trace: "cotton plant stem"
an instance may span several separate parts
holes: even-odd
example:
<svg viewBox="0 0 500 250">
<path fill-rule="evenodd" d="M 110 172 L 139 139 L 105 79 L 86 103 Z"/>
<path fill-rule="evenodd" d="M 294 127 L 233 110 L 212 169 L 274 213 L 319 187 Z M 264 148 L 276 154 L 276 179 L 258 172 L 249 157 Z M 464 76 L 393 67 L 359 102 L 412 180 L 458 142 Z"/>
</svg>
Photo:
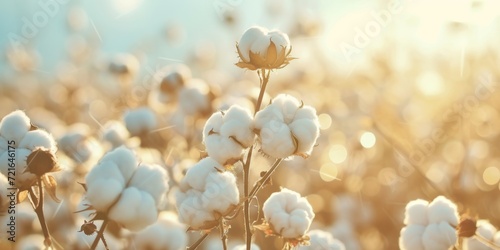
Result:
<svg viewBox="0 0 500 250">
<path fill-rule="evenodd" d="M 97 235 L 92 244 L 91 249 L 91 250 L 95 250 L 96 249 L 98 244 L 100 240 L 102 240 L 104 245 L 107 250 L 108 248 L 103 234 L 107 225 L 109 221 L 109 219 L 107 218 L 103 220 L 103 224 L 101 226 L 100 230 L 99 230 Z"/>
<path fill-rule="evenodd" d="M 500 250 L 500 246 L 495 245 L 494 243 L 480 235 L 476 233 L 474 236 L 478 241 L 485 245 L 494 250 Z"/>
<path fill-rule="evenodd" d="M 264 185 L 266 183 L 267 183 L 271 176 L 276 170 L 282 161 L 284 159 L 280 158 L 278 159 L 276 159 L 276 160 L 270 169 L 266 173 L 256 184 L 253 188 L 247 200 L 252 200 L 257 194 Z"/>
<path fill-rule="evenodd" d="M 245 235 L 246 249 L 250 250 L 251 246 L 252 233 L 249 207 L 250 209 L 250 199 L 248 199 L 249 189 L 249 173 L 250 165 L 253 152 L 253 145 L 249 150 L 246 161 L 243 167 L 244 187 L 244 197 L 246 198 L 244 202 L 244 215 Z M 258 73 L 261 81 L 260 86 L 261 87 L 255 108 L 255 112 L 254 115 L 260 110 L 269 79 L 270 74 L 270 70 L 261 69 Z"/>
<path fill-rule="evenodd" d="M 194 244 L 187 248 L 187 250 L 194 250 L 198 248 L 201 244 L 208 236 L 210 232 L 205 232 L 207 233 L 204 233 L 202 237 L 199 237 L 201 238 L 197 240 Z"/>
<path fill-rule="evenodd" d="M 37 198 L 35 194 L 33 189 L 30 189 L 29 192 L 30 197 L 33 202 L 34 208 L 35 213 L 36 213 L 39 220 L 44 237 L 44 244 L 47 248 L 52 246 L 51 238 L 46 222 L 44 215 L 43 208 L 43 204 L 44 198 L 41 177 L 38 177 L 37 181 L 39 189 L 38 191 L 39 193 L 39 197 Z"/>
<path fill-rule="evenodd" d="M 223 250 L 227 250 L 227 237 L 224 225 L 224 219 L 222 218 L 220 219 L 220 223 L 219 225 L 221 241 L 223 246 Z"/>
</svg>

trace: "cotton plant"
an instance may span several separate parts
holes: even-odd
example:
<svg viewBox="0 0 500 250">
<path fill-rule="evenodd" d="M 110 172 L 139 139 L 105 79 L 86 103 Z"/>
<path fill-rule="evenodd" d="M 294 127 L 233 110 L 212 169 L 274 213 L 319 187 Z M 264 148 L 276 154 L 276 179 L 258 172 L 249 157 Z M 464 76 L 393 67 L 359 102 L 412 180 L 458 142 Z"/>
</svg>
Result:
<svg viewBox="0 0 500 250">
<path fill-rule="evenodd" d="M 168 176 L 166 170 L 158 165 L 152 164 L 140 163 L 133 151 L 123 146 L 121 146 L 105 154 L 86 176 L 84 187 L 86 192 L 85 196 L 86 208 L 80 211 L 93 211 L 92 216 L 88 221 L 85 221 L 84 226 L 94 228 L 91 224 L 97 220 L 104 220 L 100 230 L 94 229 L 98 234 L 93 243 L 93 249 L 97 245 L 110 219 L 122 227 L 132 231 L 139 231 L 156 222 L 159 213 L 159 209 L 164 201 L 168 187 Z"/>
<path fill-rule="evenodd" d="M 142 106 L 144 107 L 140 107 L 127 110 L 124 112 L 123 119 L 125 126 L 131 136 L 136 136 L 140 138 L 141 146 L 151 148 L 157 148 L 161 147 L 163 142 L 157 139 L 159 138 L 152 132 L 155 132 L 158 126 L 158 121 L 154 110 L 147 106 Z"/>
<path fill-rule="evenodd" d="M 339 240 L 334 238 L 331 234 L 325 231 L 319 230 L 311 230 L 308 234 L 310 238 L 308 246 L 300 246 L 299 249 L 302 250 L 317 250 L 321 249 L 336 250 L 345 250 L 346 248 L 344 244 Z"/>
<path fill-rule="evenodd" d="M 18 110 L 4 116 L 0 122 L 0 172 L 9 179 L 9 186 L 17 188 L 17 202 L 19 203 L 28 197 L 36 213 L 41 225 L 44 237 L 44 243 L 47 247 L 51 246 L 52 242 L 48 227 L 47 227 L 43 210 L 44 196 L 45 193 L 49 194 L 52 199 L 59 201 L 56 195 L 56 191 L 57 183 L 54 177 L 49 174 L 60 170 L 59 164 L 55 154 L 57 150 L 56 143 L 52 135 L 45 131 L 34 126 L 24 111 Z M 14 177 L 13 181 L 8 177 Z"/>
<path fill-rule="evenodd" d="M 133 235 L 131 245 L 135 246 L 138 249 L 146 249 L 155 250 L 170 249 L 174 250 L 179 249 L 185 249 L 188 242 L 188 238 L 186 234 L 186 228 L 184 224 L 180 223 L 176 214 L 164 211 L 159 214 L 158 221 Z"/>
<path fill-rule="evenodd" d="M 443 196 L 439 196 L 429 203 L 429 202 L 421 199 L 413 200 L 406 205 L 404 223 L 406 226 L 401 229 L 399 243 L 400 248 L 404 250 L 420 250 L 443 249 L 447 249 L 455 245 L 458 239 L 456 231 L 459 221 L 459 217 L 456 205 L 451 201 Z"/>
<path fill-rule="evenodd" d="M 205 147 L 206 157 L 189 169 L 185 177 L 181 180 L 180 191 L 177 196 L 177 208 L 180 220 L 188 225 L 194 230 L 204 230 L 204 236 L 190 247 L 195 250 L 214 228 L 218 227 L 223 249 L 227 249 L 227 235 L 229 228 L 226 223 L 234 218 L 242 208 L 244 214 L 245 240 L 246 250 L 251 248 L 255 222 L 250 220 L 250 203 L 261 189 L 268 183 L 272 175 L 284 159 L 299 156 L 306 158 L 311 154 L 319 135 L 319 124 L 315 108 L 306 105 L 294 97 L 281 94 L 272 99 L 271 103 L 261 110 L 271 71 L 283 68 L 294 58 L 290 57 L 291 44 L 287 34 L 277 30 L 270 31 L 265 28 L 256 26 L 247 29 L 236 46 L 239 58 L 238 67 L 256 72 L 260 80 L 260 89 L 254 108 L 254 113 L 238 105 L 229 105 L 227 109 L 215 112 L 206 122 L 203 131 L 203 143 Z M 283 191 L 273 195 L 263 205 L 265 220 L 258 228 L 271 235 L 279 236 L 286 239 L 285 249 L 301 244 L 307 244 L 308 237 L 306 233 L 314 216 L 311 206 L 297 193 L 283 188 Z M 260 144 L 260 152 L 275 160 L 269 170 L 262 172 L 260 179 L 250 186 L 250 167 L 255 144 Z M 243 197 L 239 197 L 234 175 L 230 172 L 237 162 L 241 162 L 243 170 Z M 280 200 L 290 202 L 290 206 L 297 207 L 292 214 L 280 204 Z M 282 214 L 273 214 L 273 209 L 282 209 Z M 181 101 L 191 101 L 186 95 Z M 223 189 L 217 188 L 222 185 L 227 188 Z M 211 195 L 211 199 L 207 199 L 207 195 Z M 193 180 L 199 180 L 196 184 Z"/>
<path fill-rule="evenodd" d="M 125 125 L 123 122 L 115 120 L 111 120 L 107 122 L 106 122 L 103 127 L 101 131 L 101 137 L 102 139 L 110 144 L 112 148 L 116 148 L 125 144 L 127 140 L 130 136 L 130 134 Z M 131 126 L 133 125 L 128 125 Z"/>
<path fill-rule="evenodd" d="M 79 123 L 70 126 L 66 132 L 58 139 L 58 143 L 59 149 L 63 152 L 69 157 L 77 164 L 83 164 L 89 161 L 90 159 L 99 157 L 101 153 L 101 147 L 95 138 L 92 137 L 90 129 L 87 125 Z"/>
</svg>

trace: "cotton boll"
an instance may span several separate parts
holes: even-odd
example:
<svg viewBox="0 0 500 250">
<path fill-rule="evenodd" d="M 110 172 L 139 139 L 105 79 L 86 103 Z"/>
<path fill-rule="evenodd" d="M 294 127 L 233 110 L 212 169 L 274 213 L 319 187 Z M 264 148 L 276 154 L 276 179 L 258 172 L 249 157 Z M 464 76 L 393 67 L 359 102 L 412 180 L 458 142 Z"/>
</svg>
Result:
<svg viewBox="0 0 500 250">
<path fill-rule="evenodd" d="M 497 233 L 497 229 L 486 220 L 478 220 L 476 224 L 477 228 L 476 233 L 482 236 L 486 239 L 492 241 L 496 240 L 493 238 L 499 233 Z M 490 250 L 491 248 L 482 243 L 476 239 L 472 237 L 470 238 L 464 238 L 463 247 L 464 250 Z"/>
<path fill-rule="evenodd" d="M 44 237 L 40 234 L 32 234 L 22 238 L 18 243 L 16 247 L 16 250 L 41 250 L 46 249 L 44 243 Z"/>
<path fill-rule="evenodd" d="M 143 108 L 138 108 L 131 110 L 126 111 L 123 118 L 126 127 L 130 134 L 135 136 L 143 134 L 155 129 L 157 125 L 157 121 L 154 112 L 150 108 L 146 107 L 141 107 Z"/>
<path fill-rule="evenodd" d="M 113 148 L 115 148 L 124 144 L 126 140 L 130 136 L 128 131 L 126 127 L 121 122 L 112 120 L 113 121 L 109 121 L 104 125 L 102 134 L 102 138 L 112 144 Z"/>
<path fill-rule="evenodd" d="M 203 80 L 199 79 L 191 79 L 188 83 L 186 87 L 181 89 L 179 92 L 179 104 L 180 108 L 184 114 L 189 115 L 194 115 L 198 113 L 203 112 L 210 109 L 210 104 L 207 95 L 209 91 L 207 84 Z"/>
<path fill-rule="evenodd" d="M 107 153 L 101 158 L 100 162 L 110 161 L 116 164 L 126 182 L 128 182 L 132 176 L 138 164 L 138 162 L 133 152 L 129 149 L 123 146 L 121 146 Z"/>
<path fill-rule="evenodd" d="M 19 143 L 24 136 L 30 129 L 31 125 L 30 120 L 24 112 L 25 111 L 17 110 L 5 116 L 0 122 L 0 136 L 4 137 L 8 141 L 12 140 L 16 142 L 16 144 Z"/>
<path fill-rule="evenodd" d="M 314 217 L 314 213 L 308 201 L 295 192 L 287 189 L 284 189 L 279 192 L 273 193 L 266 201 L 263 206 L 264 217 L 276 232 L 286 238 L 297 238 L 303 236 L 309 228 L 310 225 Z"/>
<path fill-rule="evenodd" d="M 458 225 L 459 218 L 458 214 L 457 207 L 454 203 L 447 199 L 443 195 L 436 198 L 429 204 L 428 209 L 429 223 L 437 223 L 445 221 L 454 226 Z"/>
<path fill-rule="evenodd" d="M 250 49 L 253 43 L 265 36 L 265 35 L 268 31 L 265 29 L 261 27 L 253 26 L 245 31 L 245 32 L 240 39 L 238 46 L 243 60 L 248 61 L 250 61 L 250 54 L 249 56 Z"/>
<path fill-rule="evenodd" d="M 216 169 L 222 169 L 222 166 L 210 157 L 203 159 L 188 170 L 185 177 L 181 180 L 180 189 L 176 194 L 176 204 L 178 211 L 180 221 L 194 228 L 201 228 L 212 222 L 216 219 L 216 215 L 225 214 L 230 207 L 239 203 L 239 192 L 236 183 L 236 179 L 232 173 L 226 172 L 221 173 Z"/>
<path fill-rule="evenodd" d="M 232 105 L 227 111 L 224 116 L 224 124 L 222 124 L 220 129 L 222 135 L 227 136 L 233 136 L 245 147 L 249 147 L 253 142 L 254 136 L 252 124 L 253 119 L 249 111 L 249 110 L 237 105 Z"/>
<path fill-rule="evenodd" d="M 262 151 L 266 154 L 271 156 L 275 158 L 285 158 L 291 155 L 295 152 L 296 146 L 291 135 L 291 132 L 289 127 L 283 124 L 274 126 L 270 124 L 261 129 L 260 135 L 261 137 L 261 145 Z"/>
<path fill-rule="evenodd" d="M 158 165 L 150 164 L 152 165 L 145 164 L 141 164 L 136 170 L 129 183 L 129 185 L 137 188 L 150 194 L 154 199 L 156 204 L 160 204 L 168 188 L 168 176 L 166 170 Z M 151 185 L 151 183 L 155 183 L 157 185 Z"/>
<path fill-rule="evenodd" d="M 302 250 L 317 250 L 321 249 L 336 250 L 344 250 L 346 249 L 343 243 L 337 239 L 334 239 L 332 235 L 330 233 L 320 230 L 311 230 L 308 234 L 310 238 L 310 245 L 308 246 L 300 246 L 299 249 Z"/>
<path fill-rule="evenodd" d="M 237 159 L 241 157 L 243 150 L 240 145 L 237 144 L 234 140 L 217 135 L 212 135 L 207 137 L 204 141 L 206 147 L 206 151 L 209 156 L 221 164 L 226 164 L 232 159 Z"/>
<path fill-rule="evenodd" d="M 87 199 L 94 208 L 98 211 L 106 211 L 114 202 L 120 195 L 124 189 L 124 185 L 115 179 L 100 179 L 93 182 L 92 185 L 88 185 L 86 196 Z"/>
<path fill-rule="evenodd" d="M 222 166 L 216 161 L 210 157 L 206 157 L 187 170 L 186 175 L 180 184 L 181 189 L 188 190 L 192 188 L 193 189 L 200 191 L 205 189 L 206 181 L 209 174 L 215 170 L 214 168 L 222 169 Z"/>
<path fill-rule="evenodd" d="M 0 153 L 2 153 L 4 151 L 8 150 L 8 143 L 6 139 L 0 136 Z"/>
<path fill-rule="evenodd" d="M 274 30 L 268 33 L 271 39 L 270 39 L 275 45 L 277 49 L 278 52 L 279 50 L 279 48 L 284 47 L 286 48 L 290 46 L 290 41 L 288 35 L 285 34 L 281 32 Z"/>
<path fill-rule="evenodd" d="M 126 228 L 132 231 L 138 231 L 153 223 L 157 218 L 157 209 L 153 198 L 148 194 L 134 187 L 129 187 L 123 191 L 119 200 L 109 211 L 109 218 L 117 222 Z"/>
<path fill-rule="evenodd" d="M 30 150 L 22 148 L 18 148 L 17 150 L 16 148 L 16 158 L 15 156 L 16 164 L 16 177 L 15 181 L 17 187 L 24 187 L 24 188 L 36 181 L 37 176 L 33 174 L 28 171 L 26 171 L 27 165 L 27 160 L 28 156 L 32 153 Z M 6 172 L 5 174 L 8 176 Z"/>
<path fill-rule="evenodd" d="M 447 222 L 441 222 L 437 224 L 437 223 L 430 224 L 426 227 L 424 232 L 422 236 L 423 244 L 426 250 L 431 250 L 448 249 L 456 243 L 457 239 L 456 231 L 454 227 L 450 226 Z"/>
<path fill-rule="evenodd" d="M 280 94 L 274 99 L 272 103 L 262 110 L 257 113 L 255 117 L 254 126 L 259 133 L 262 150 L 265 154 L 278 158 L 284 158 L 293 155 L 299 155 L 305 158 L 309 156 L 319 136 L 319 122 L 315 111 L 312 107 L 303 105 L 295 98 L 284 94 Z"/>
<path fill-rule="evenodd" d="M 422 243 L 422 238 L 424 233 L 426 229 L 426 226 L 418 225 L 408 225 L 401 230 L 400 234 L 399 243 L 399 247 L 403 250 L 425 250 L 423 241 Z"/>
<path fill-rule="evenodd" d="M 427 212 L 429 203 L 428 202 L 424 200 L 418 199 L 419 200 L 414 200 L 410 202 L 406 205 L 405 212 L 405 216 L 404 223 L 407 225 L 411 225 L 415 224 L 420 225 L 424 225 L 424 226 L 428 224 L 428 216 Z"/>
<path fill-rule="evenodd" d="M 188 243 L 188 239 L 185 232 L 186 230 L 185 226 L 178 222 L 177 216 L 175 214 L 168 212 L 162 212 L 159 217 L 157 222 L 134 235 L 133 240 L 133 244 L 139 249 L 146 249 L 157 250 L 170 249 L 174 250 L 179 249 L 185 249 Z"/>
<path fill-rule="evenodd" d="M 53 153 L 57 152 L 56 144 L 54 140 L 51 135 L 50 135 L 46 132 L 42 130 L 35 130 L 27 132 L 21 141 L 18 146 L 20 148 L 25 148 L 29 149 L 33 151 L 37 148 L 42 147 L 48 150 Z"/>
</svg>

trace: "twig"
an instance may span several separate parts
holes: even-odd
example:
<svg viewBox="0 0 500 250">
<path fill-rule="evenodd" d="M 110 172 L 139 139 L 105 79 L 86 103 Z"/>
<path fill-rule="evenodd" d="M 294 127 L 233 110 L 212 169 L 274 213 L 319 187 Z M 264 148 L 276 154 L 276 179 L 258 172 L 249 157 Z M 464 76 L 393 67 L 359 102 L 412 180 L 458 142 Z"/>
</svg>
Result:
<svg viewBox="0 0 500 250">
<path fill-rule="evenodd" d="M 32 201 L 32 205 L 36 205 L 34 208 L 35 213 L 36 213 L 39 220 L 44 237 L 44 245 L 47 247 L 51 247 L 52 243 L 51 241 L 51 237 L 48 229 L 44 215 L 43 208 L 43 204 L 44 198 L 41 177 L 38 177 L 37 182 L 39 188 L 38 193 L 39 191 L 39 197 L 37 198 L 34 192 L 33 187 L 30 188 L 29 192 L 28 192 Z"/>
<path fill-rule="evenodd" d="M 474 236 L 478 241 L 491 248 L 494 250 L 500 250 L 500 246 L 495 245 L 494 243 L 480 235 L 476 233 Z"/>
<path fill-rule="evenodd" d="M 252 234 L 250 218 L 250 213 L 249 209 L 250 205 L 250 199 L 246 198 L 244 202 L 244 213 L 245 235 L 246 249 L 250 250 L 251 246 L 251 242 Z M 258 73 L 261 83 L 260 85 L 261 87 L 255 108 L 254 115 L 260 110 L 265 92 L 266 90 L 270 75 L 270 71 L 267 71 L 267 75 L 265 69 L 261 69 Z M 244 185 L 244 197 L 248 197 L 249 192 L 249 172 L 251 160 L 253 152 L 253 145 L 249 150 L 245 164 L 243 165 Z"/>
<path fill-rule="evenodd" d="M 207 238 L 211 231 L 209 232 L 204 233 L 202 237 L 195 242 L 194 244 L 187 248 L 187 250 L 193 250 L 197 249 L 206 238 Z"/>
<path fill-rule="evenodd" d="M 224 224 L 224 219 L 222 218 L 221 217 L 219 226 L 221 239 L 223 247 L 223 250 L 227 250 L 227 237 Z"/>
<path fill-rule="evenodd" d="M 103 234 L 107 225 L 109 221 L 108 217 L 103 220 L 103 224 L 102 224 L 97 236 L 94 240 L 92 246 L 91 245 L 91 250 L 95 250 L 96 249 L 100 239 L 101 240 L 102 240 L 104 245 L 107 250 L 108 248 L 106 242 L 104 238 Z"/>
</svg>

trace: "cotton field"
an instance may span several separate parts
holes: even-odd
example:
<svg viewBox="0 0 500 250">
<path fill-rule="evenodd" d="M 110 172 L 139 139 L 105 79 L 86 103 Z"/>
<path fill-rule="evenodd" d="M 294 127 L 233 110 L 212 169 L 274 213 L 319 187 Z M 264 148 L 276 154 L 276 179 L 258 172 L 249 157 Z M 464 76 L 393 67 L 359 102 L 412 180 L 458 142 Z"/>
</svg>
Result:
<svg viewBox="0 0 500 250">
<path fill-rule="evenodd" d="M 498 90 L 500 78 L 500 4 L 493 0 L 380 0 L 246 1 L 242 0 L 176 1 L 110 0 L 103 1 L 25 0 L 0 2 L 0 186 L 0 249 L 32 250 L 45 249 L 263 250 L 371 250 L 392 249 L 415 250 L 500 250 L 500 94 Z"/>
</svg>

